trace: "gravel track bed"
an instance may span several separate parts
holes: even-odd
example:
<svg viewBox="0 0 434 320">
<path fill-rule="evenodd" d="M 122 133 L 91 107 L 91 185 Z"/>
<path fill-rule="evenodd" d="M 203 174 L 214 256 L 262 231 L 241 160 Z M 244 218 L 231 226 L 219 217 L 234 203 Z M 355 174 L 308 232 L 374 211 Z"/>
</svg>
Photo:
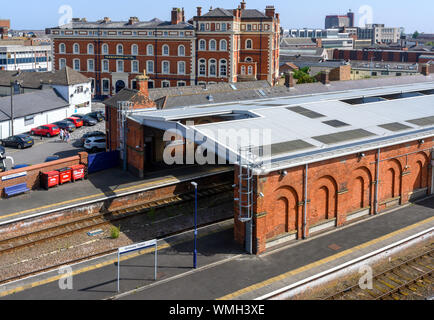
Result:
<svg viewBox="0 0 434 320">
<path fill-rule="evenodd" d="M 120 227 L 121 233 L 118 239 L 110 239 L 110 233 L 111 225 L 100 227 L 104 232 L 94 237 L 88 236 L 86 231 L 40 244 L 36 246 L 22 249 L 2 255 L 0 259 L 0 281 L 52 266 L 115 249 L 119 247 L 156 238 L 193 227 L 194 223 L 194 204 L 189 203 L 160 209 L 142 214 L 114 223 L 115 227 Z M 230 197 L 221 195 L 214 198 L 198 208 L 198 224 L 204 224 L 219 220 L 233 217 L 233 201 Z"/>
</svg>

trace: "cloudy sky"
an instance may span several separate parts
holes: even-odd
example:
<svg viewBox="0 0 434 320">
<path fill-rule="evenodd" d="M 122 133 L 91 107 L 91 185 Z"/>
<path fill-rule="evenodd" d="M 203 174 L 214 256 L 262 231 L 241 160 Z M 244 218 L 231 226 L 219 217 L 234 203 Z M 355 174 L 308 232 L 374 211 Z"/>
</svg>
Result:
<svg viewBox="0 0 434 320">
<path fill-rule="evenodd" d="M 197 0 L 193 1 L 169 0 L 76 0 L 72 1 L 62 0 L 46 0 L 42 1 L 26 0 L 18 1 L 4 1 L 1 6 L 0 13 L 0 18 L 10 18 L 13 29 L 41 29 L 56 26 L 72 11 L 72 17 L 86 17 L 88 21 L 97 20 L 105 16 L 109 17 L 113 20 L 125 20 L 132 16 L 138 16 L 140 20 L 149 20 L 156 17 L 162 20 L 169 20 L 171 7 L 184 7 L 189 20 L 196 12 L 196 6 L 202 6 L 205 13 L 211 7 L 235 8 L 240 1 L 226 0 Z M 434 34 L 434 21 L 431 16 L 434 11 L 434 0 L 417 0 L 411 1 L 405 0 L 346 0 L 331 0 L 323 1 L 319 0 L 301 1 L 279 0 L 247 0 L 247 7 L 264 10 L 266 5 L 273 4 L 281 15 L 281 22 L 284 29 L 305 27 L 324 28 L 324 17 L 329 14 L 345 14 L 350 8 L 356 15 L 356 25 L 369 21 L 376 23 L 383 23 L 389 26 L 404 27 L 407 33 L 411 33 L 416 30 Z"/>
</svg>

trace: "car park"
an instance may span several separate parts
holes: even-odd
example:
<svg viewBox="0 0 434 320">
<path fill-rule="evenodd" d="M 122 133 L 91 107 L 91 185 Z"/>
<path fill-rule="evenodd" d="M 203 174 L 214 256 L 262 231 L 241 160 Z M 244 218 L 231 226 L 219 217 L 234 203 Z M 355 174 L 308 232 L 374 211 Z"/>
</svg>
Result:
<svg viewBox="0 0 434 320">
<path fill-rule="evenodd" d="M 85 115 L 89 116 L 90 116 L 90 117 L 95 119 L 99 122 L 103 121 L 104 120 L 104 116 L 103 116 L 102 112 L 92 112 Z"/>
<path fill-rule="evenodd" d="M 40 126 L 36 128 L 32 128 L 30 132 L 32 136 L 33 135 L 36 135 L 50 137 L 58 135 L 60 132 L 60 128 L 55 124 L 48 124 L 46 125 Z"/>
<path fill-rule="evenodd" d="M 87 139 L 86 140 L 84 144 L 84 148 L 89 151 L 94 152 L 98 152 L 96 151 L 106 149 L 106 137 L 96 136 L 98 137 L 91 137 Z"/>
<path fill-rule="evenodd" d="M 80 118 L 83 122 L 83 125 L 88 126 L 93 126 L 97 124 L 98 122 L 97 120 L 89 116 L 80 114 L 76 114 L 72 117 Z"/>
<path fill-rule="evenodd" d="M 93 132 L 89 132 L 83 135 L 81 139 L 82 144 L 83 146 L 85 142 L 88 138 L 95 137 L 104 137 L 107 135 L 103 132 L 99 131 L 91 131 Z"/>
<path fill-rule="evenodd" d="M 34 139 L 29 136 L 24 134 L 19 134 L 21 135 L 12 136 L 1 140 L 1 142 L 2 146 L 7 147 L 12 147 L 20 149 L 31 147 L 34 145 Z"/>
<path fill-rule="evenodd" d="M 56 122 L 53 124 L 55 124 L 60 128 L 67 131 L 71 132 L 75 131 L 76 128 L 73 122 L 69 121 L 67 121 L 63 120 L 63 121 Z"/>
<path fill-rule="evenodd" d="M 72 122 L 75 126 L 77 128 L 79 128 L 83 126 L 83 120 L 77 117 L 69 117 L 65 119 L 64 120 L 64 121 L 68 121 Z"/>
</svg>

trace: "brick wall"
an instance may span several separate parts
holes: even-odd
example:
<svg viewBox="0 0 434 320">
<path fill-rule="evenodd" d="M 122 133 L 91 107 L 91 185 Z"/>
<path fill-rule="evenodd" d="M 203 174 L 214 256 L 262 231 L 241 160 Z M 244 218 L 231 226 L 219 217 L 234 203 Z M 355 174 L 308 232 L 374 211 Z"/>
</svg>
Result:
<svg viewBox="0 0 434 320">
<path fill-rule="evenodd" d="M 330 72 L 329 77 L 330 81 L 342 81 L 351 80 L 351 65 L 346 65 L 330 70 Z"/>
<path fill-rule="evenodd" d="M 4 188 L 23 183 L 26 183 L 29 189 L 34 190 L 40 188 L 40 173 L 47 172 L 79 164 L 84 164 L 87 168 L 88 162 L 88 154 L 85 152 L 81 152 L 76 156 L 66 158 L 51 162 L 38 164 L 28 167 L 15 170 L 8 171 L 0 173 L 0 193 L 1 197 L 5 197 L 4 192 Z M 23 172 L 27 172 L 27 175 L 19 178 L 3 181 L 1 181 L 2 177 L 8 176 L 14 174 L 21 173 Z"/>
<path fill-rule="evenodd" d="M 365 153 L 365 157 L 360 157 L 356 154 L 320 162 L 309 165 L 307 189 L 307 237 L 309 233 L 309 229 L 316 225 L 328 222 L 335 223 L 338 227 L 346 224 L 348 215 L 362 211 L 366 211 L 371 214 L 375 214 L 375 192 L 377 149 Z M 305 165 L 285 170 L 289 173 L 285 177 L 278 172 L 273 172 L 265 176 L 260 176 L 255 180 L 258 195 L 261 191 L 265 196 L 255 198 L 256 205 L 254 209 L 256 226 L 254 233 L 257 243 L 257 253 L 264 252 L 268 241 L 290 233 L 296 233 L 299 239 L 303 237 L 304 187 Z M 414 198 L 430 194 L 432 177 L 431 154 L 429 150 L 434 147 L 433 139 L 425 139 L 425 143 L 421 144 L 417 141 L 381 149 L 380 159 L 386 159 L 380 163 L 378 208 L 380 212 L 396 205 L 404 205 Z M 235 240 L 243 244 L 244 238 L 244 225 L 237 220 L 238 209 L 235 205 Z M 234 178 L 237 180 L 237 171 Z"/>
</svg>

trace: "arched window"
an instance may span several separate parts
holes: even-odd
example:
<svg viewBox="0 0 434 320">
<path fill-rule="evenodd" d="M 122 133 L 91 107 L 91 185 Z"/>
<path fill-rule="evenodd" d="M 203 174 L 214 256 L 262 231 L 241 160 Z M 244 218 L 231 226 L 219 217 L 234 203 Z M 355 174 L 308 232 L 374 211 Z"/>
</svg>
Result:
<svg viewBox="0 0 434 320">
<path fill-rule="evenodd" d="M 131 54 L 137 56 L 138 54 L 138 46 L 135 44 L 134 43 L 131 47 Z"/>
<path fill-rule="evenodd" d="M 131 72 L 136 73 L 140 72 L 139 71 L 139 62 L 137 60 L 133 60 L 135 61 L 132 61 L 131 68 Z"/>
<path fill-rule="evenodd" d="M 103 44 L 102 47 L 102 53 L 105 54 L 109 54 L 109 48 L 107 44 Z"/>
<path fill-rule="evenodd" d="M 204 51 L 206 50 L 206 41 L 202 39 L 202 40 L 199 41 L 199 50 Z"/>
<path fill-rule="evenodd" d="M 204 59 L 200 59 L 199 62 L 199 76 L 206 76 L 206 60 Z"/>
<path fill-rule="evenodd" d="M 251 75 L 253 74 L 253 67 L 252 66 L 248 66 L 248 74 Z"/>
<path fill-rule="evenodd" d="M 184 61 L 180 61 L 179 63 L 178 61 L 178 74 L 185 74 L 186 66 L 185 68 L 185 63 Z"/>
<path fill-rule="evenodd" d="M 221 60 L 220 61 L 220 76 L 222 77 L 226 77 L 227 75 L 227 61 L 223 59 Z"/>
<path fill-rule="evenodd" d="M 123 49 L 123 45 L 122 44 L 118 44 L 117 47 L 117 54 L 119 55 L 123 55 L 124 51 Z"/>
<path fill-rule="evenodd" d="M 244 65 L 241 67 L 241 74 L 244 75 L 245 75 L 246 71 L 246 69 Z"/>
<path fill-rule="evenodd" d="M 66 53 L 66 47 L 64 43 L 61 43 L 59 46 L 59 53 L 63 53 L 62 54 Z"/>
<path fill-rule="evenodd" d="M 105 72 L 109 72 L 109 61 L 107 60 L 102 60 L 102 71 Z"/>
<path fill-rule="evenodd" d="M 209 49 L 211 51 L 216 51 L 217 47 L 216 49 L 216 40 L 212 40 L 214 39 L 210 40 Z"/>
<path fill-rule="evenodd" d="M 75 54 L 79 54 L 80 52 L 80 48 L 79 44 L 75 43 L 73 46 L 73 53 Z"/>
<path fill-rule="evenodd" d="M 154 49 L 153 45 L 149 44 L 148 46 L 147 44 L 147 55 L 150 56 L 154 55 Z"/>
<path fill-rule="evenodd" d="M 169 56 L 169 46 L 167 45 L 163 45 L 162 50 L 162 55 L 167 56 Z"/>
<path fill-rule="evenodd" d="M 80 71 L 80 60 L 78 59 L 74 59 L 73 62 L 73 69 L 77 71 Z"/>
<path fill-rule="evenodd" d="M 252 41 L 253 40 L 249 39 L 247 40 L 246 41 L 246 49 L 252 49 L 253 47 Z"/>
<path fill-rule="evenodd" d="M 92 72 L 94 71 L 94 60 L 92 59 L 88 59 L 87 62 L 87 71 Z"/>
<path fill-rule="evenodd" d="M 124 72 L 124 61 L 122 60 L 117 60 L 117 72 Z"/>
<path fill-rule="evenodd" d="M 245 62 L 252 62 L 253 61 L 251 57 L 246 57 Z"/>
<path fill-rule="evenodd" d="M 88 44 L 87 50 L 88 52 L 88 54 L 94 54 L 94 48 L 93 44 Z"/>
<path fill-rule="evenodd" d="M 217 75 L 217 68 L 216 64 L 217 64 L 215 59 L 210 59 L 209 62 L 209 77 L 216 77 Z"/>
<path fill-rule="evenodd" d="M 66 67 L 66 59 L 62 59 L 64 58 L 60 59 L 59 60 L 59 70 L 60 70 Z"/>
<path fill-rule="evenodd" d="M 154 73 L 154 61 L 150 60 L 148 60 L 147 63 L 146 68 L 146 72 L 150 74 Z"/>
<path fill-rule="evenodd" d="M 170 87 L 170 81 L 165 80 L 163 81 L 162 82 L 162 87 L 165 88 Z"/>
<path fill-rule="evenodd" d="M 220 51 L 227 51 L 227 41 L 225 40 L 220 40 Z"/>
<path fill-rule="evenodd" d="M 185 47 L 182 45 L 181 44 L 178 48 L 178 56 L 185 56 Z"/>
<path fill-rule="evenodd" d="M 170 72 L 170 65 L 169 61 L 163 61 L 162 64 L 162 73 L 165 74 L 169 74 Z"/>
</svg>

